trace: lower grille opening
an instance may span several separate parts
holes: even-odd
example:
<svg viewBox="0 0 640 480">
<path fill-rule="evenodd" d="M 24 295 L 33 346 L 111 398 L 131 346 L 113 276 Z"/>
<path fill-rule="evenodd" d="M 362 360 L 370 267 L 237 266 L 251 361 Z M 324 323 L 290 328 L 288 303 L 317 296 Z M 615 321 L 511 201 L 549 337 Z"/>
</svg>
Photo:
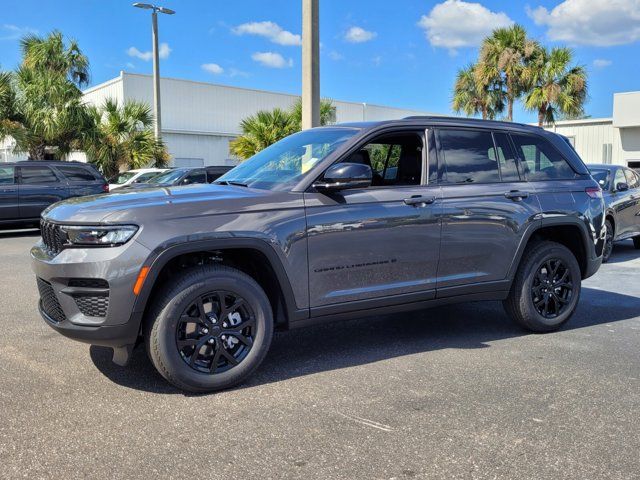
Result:
<svg viewBox="0 0 640 480">
<path fill-rule="evenodd" d="M 45 314 L 50 317 L 54 321 L 59 323 L 67 319 L 55 294 L 54 290 L 50 283 L 40 278 L 37 278 L 37 284 L 40 296 L 41 307 Z"/>
<path fill-rule="evenodd" d="M 74 297 L 74 299 L 81 313 L 86 316 L 99 317 L 106 317 L 109 303 L 109 297 L 106 295 L 83 295 Z"/>
</svg>

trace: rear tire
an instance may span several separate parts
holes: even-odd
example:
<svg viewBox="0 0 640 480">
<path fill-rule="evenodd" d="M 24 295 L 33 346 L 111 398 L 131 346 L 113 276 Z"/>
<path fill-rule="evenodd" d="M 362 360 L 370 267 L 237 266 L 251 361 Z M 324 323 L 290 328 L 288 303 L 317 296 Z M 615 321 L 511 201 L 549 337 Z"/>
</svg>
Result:
<svg viewBox="0 0 640 480">
<path fill-rule="evenodd" d="M 638 237 L 634 237 L 633 240 L 634 245 L 635 249 L 640 249 L 640 236 Z"/>
<path fill-rule="evenodd" d="M 613 248 L 614 230 L 613 226 L 610 220 L 606 220 L 605 223 L 606 232 L 604 248 L 603 249 L 603 263 L 608 262 L 611 256 Z"/>
<path fill-rule="evenodd" d="M 576 308 L 581 290 L 581 270 L 573 253 L 562 244 L 549 241 L 541 241 L 528 247 L 524 254 L 514 280 L 508 297 L 503 303 L 505 309 L 512 319 L 528 330 L 535 332 L 550 332 L 558 329 L 571 318 Z"/>
<path fill-rule="evenodd" d="M 168 284 L 154 300 L 156 306 L 150 314 L 145 336 L 149 355 L 154 366 L 165 379 L 180 389 L 192 392 L 209 392 L 229 388 L 242 382 L 253 373 L 263 360 L 269 348 L 273 333 L 273 318 L 270 303 L 262 288 L 249 276 L 238 270 L 220 265 L 208 265 L 187 270 Z"/>
</svg>

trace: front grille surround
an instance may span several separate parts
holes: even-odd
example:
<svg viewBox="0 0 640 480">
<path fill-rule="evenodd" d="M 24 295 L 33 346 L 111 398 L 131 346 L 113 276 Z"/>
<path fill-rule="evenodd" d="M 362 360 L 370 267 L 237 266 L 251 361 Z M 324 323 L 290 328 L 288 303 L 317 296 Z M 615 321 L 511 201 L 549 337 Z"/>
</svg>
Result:
<svg viewBox="0 0 640 480">
<path fill-rule="evenodd" d="M 66 316 L 59 302 L 52 285 L 48 282 L 40 278 L 37 278 L 37 284 L 40 296 L 40 302 L 43 312 L 54 322 L 59 323 L 66 320 Z"/>
<path fill-rule="evenodd" d="M 56 256 L 63 248 L 67 241 L 67 237 L 66 233 L 60 225 L 41 219 L 40 224 L 40 229 L 42 240 L 47 250 Z"/>
</svg>

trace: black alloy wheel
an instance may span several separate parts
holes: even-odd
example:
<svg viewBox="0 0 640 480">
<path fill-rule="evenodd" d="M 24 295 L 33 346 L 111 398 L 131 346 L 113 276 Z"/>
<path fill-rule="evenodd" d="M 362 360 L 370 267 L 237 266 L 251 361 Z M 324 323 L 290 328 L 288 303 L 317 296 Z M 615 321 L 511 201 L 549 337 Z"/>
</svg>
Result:
<svg viewBox="0 0 640 480">
<path fill-rule="evenodd" d="M 606 263 L 610 258 L 612 253 L 613 247 L 613 243 L 614 233 L 613 226 L 609 220 L 606 220 L 605 225 L 606 230 L 605 239 L 605 243 L 603 249 L 603 263 Z"/>
<path fill-rule="evenodd" d="M 176 333 L 176 346 L 183 361 L 193 369 L 201 373 L 214 374 L 224 372 L 240 364 L 249 353 L 254 343 L 256 326 L 255 316 L 248 302 L 235 293 L 220 290 L 201 295 L 186 308 L 177 324 Z"/>
<path fill-rule="evenodd" d="M 571 302 L 573 294 L 573 280 L 570 268 L 560 258 L 552 258 L 543 262 L 538 268 L 532 283 L 531 292 L 531 298 L 535 308 L 538 313 L 547 319 L 552 319 L 557 317 L 566 311 L 567 307 Z"/>
</svg>

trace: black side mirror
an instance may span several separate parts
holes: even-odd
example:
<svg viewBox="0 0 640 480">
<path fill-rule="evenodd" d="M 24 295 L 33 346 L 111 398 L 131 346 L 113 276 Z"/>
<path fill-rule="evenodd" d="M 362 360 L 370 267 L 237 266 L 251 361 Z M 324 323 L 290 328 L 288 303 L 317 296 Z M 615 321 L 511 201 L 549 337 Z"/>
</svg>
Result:
<svg viewBox="0 0 640 480">
<path fill-rule="evenodd" d="M 365 188 L 370 186 L 372 182 L 372 170 L 370 166 L 364 164 L 348 163 L 339 163 L 331 166 L 325 173 L 322 179 L 313 184 L 314 188 L 323 191 L 335 191 L 356 188 Z"/>
<path fill-rule="evenodd" d="M 619 182 L 616 186 L 616 190 L 622 192 L 627 191 L 629 188 L 628 184 L 624 182 Z"/>
</svg>

